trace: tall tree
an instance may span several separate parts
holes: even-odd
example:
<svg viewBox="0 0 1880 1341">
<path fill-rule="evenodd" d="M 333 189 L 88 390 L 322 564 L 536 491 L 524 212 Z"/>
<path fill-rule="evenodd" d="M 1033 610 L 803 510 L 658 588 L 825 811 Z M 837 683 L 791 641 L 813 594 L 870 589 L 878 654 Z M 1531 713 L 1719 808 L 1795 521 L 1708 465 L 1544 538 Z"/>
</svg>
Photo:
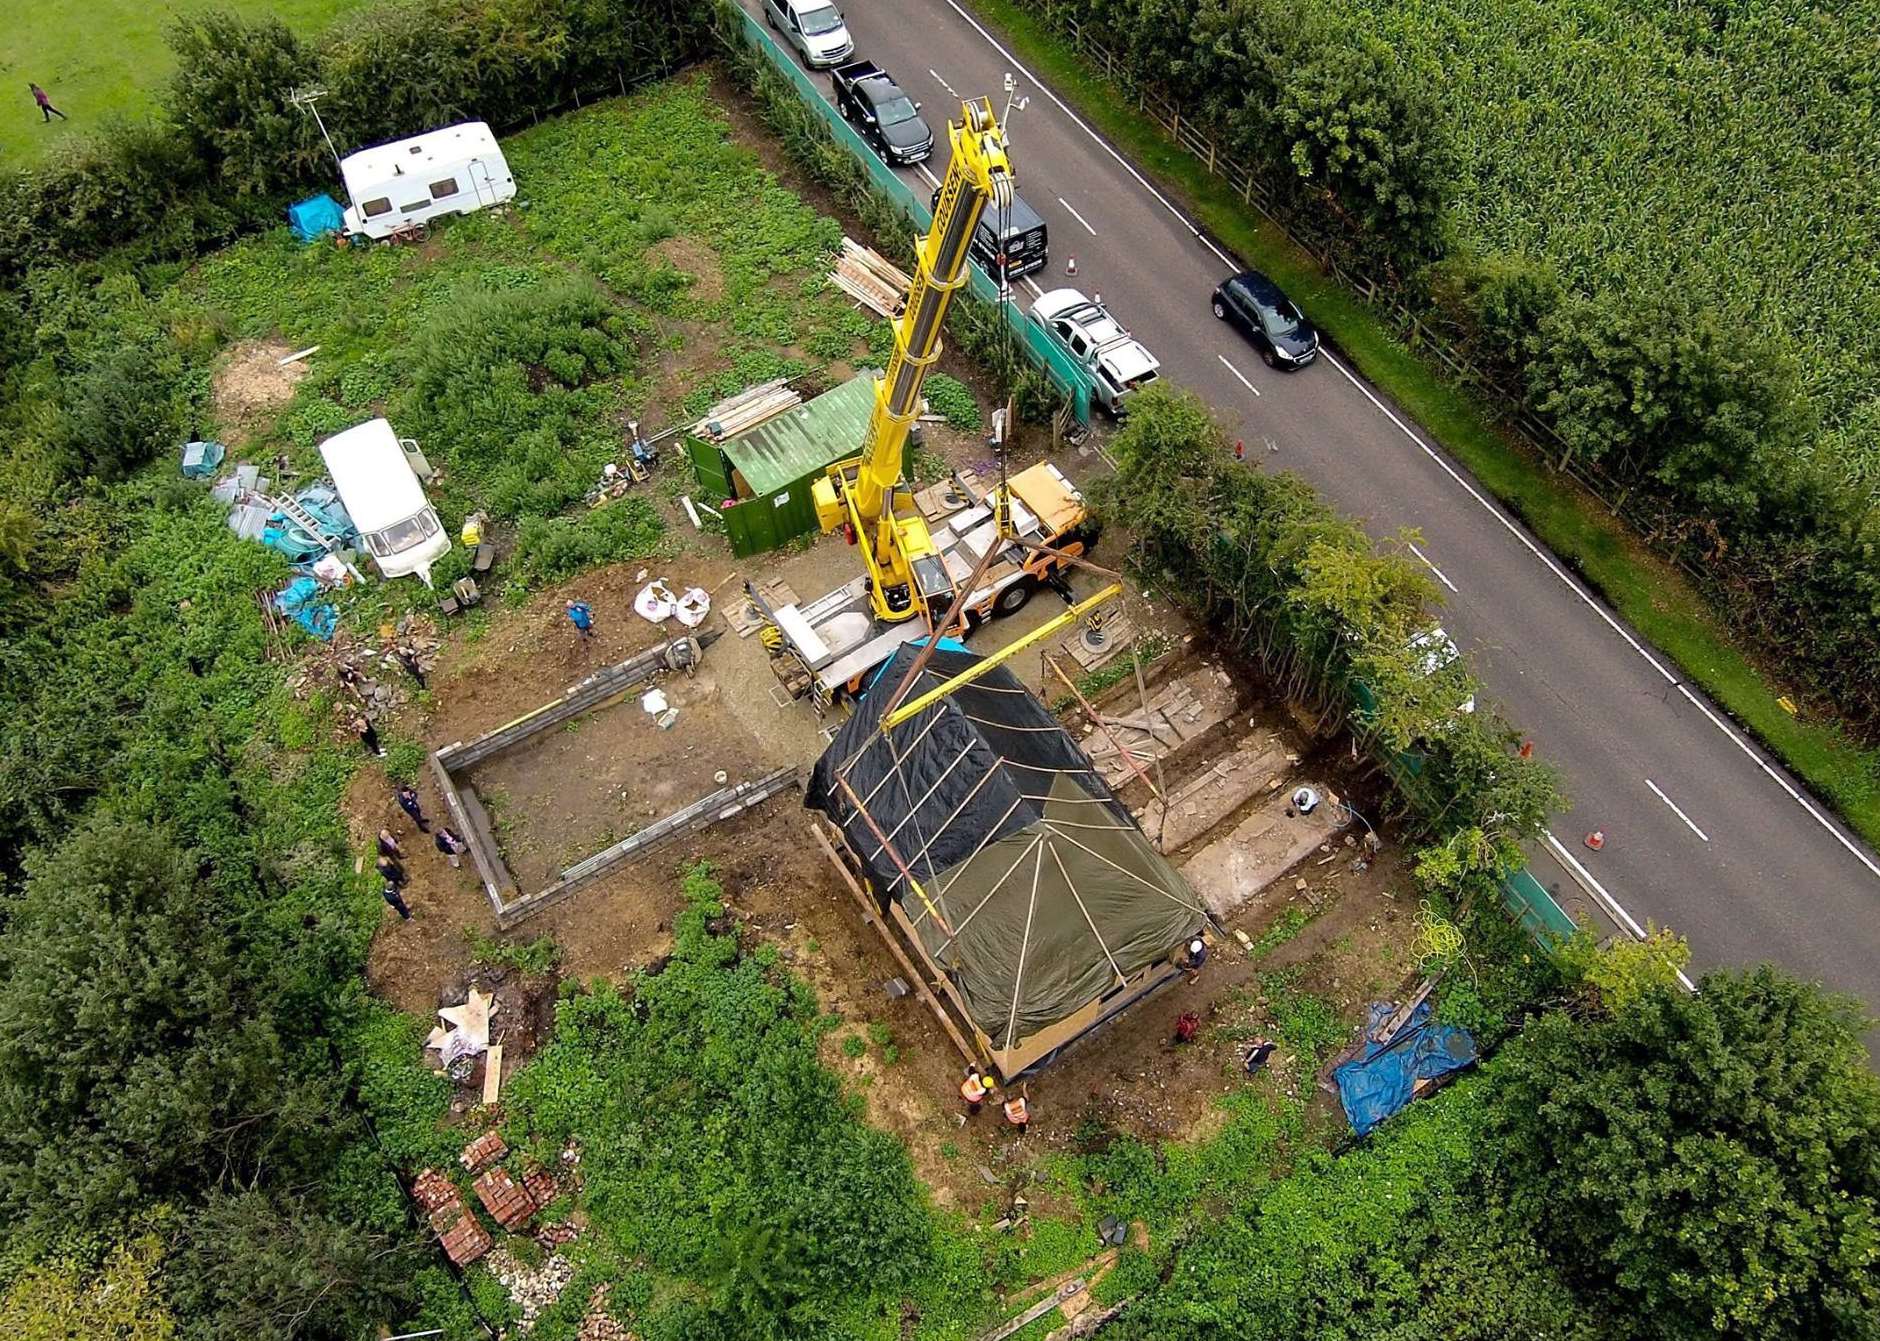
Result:
<svg viewBox="0 0 1880 1341">
<path fill-rule="evenodd" d="M 1496 1061 L 1490 1127 L 1504 1148 L 1500 1171 L 1515 1213 L 1535 1224 L 1557 1260 L 1583 1283 L 1613 1296 L 1633 1335 L 1679 1341 L 1724 1337 L 1818 1341 L 1880 1336 L 1880 1082 L 1868 1068 L 1853 1004 L 1767 968 L 1706 976 L 1695 995 L 1660 986 L 1642 992 L 1608 1016 L 1580 1019 L 1558 1011 L 1531 1025 Z"/>
</svg>

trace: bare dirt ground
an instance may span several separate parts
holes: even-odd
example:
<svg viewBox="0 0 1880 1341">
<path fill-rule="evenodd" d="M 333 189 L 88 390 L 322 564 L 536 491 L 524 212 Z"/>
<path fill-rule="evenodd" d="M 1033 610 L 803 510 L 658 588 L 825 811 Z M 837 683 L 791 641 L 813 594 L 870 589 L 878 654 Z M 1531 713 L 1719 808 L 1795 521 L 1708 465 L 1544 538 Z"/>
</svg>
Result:
<svg viewBox="0 0 1880 1341">
<path fill-rule="evenodd" d="M 215 424 L 223 442 L 232 449 L 239 448 L 271 422 L 274 412 L 292 398 L 296 384 L 306 375 L 309 366 L 304 362 L 282 366 L 278 360 L 296 351 L 279 338 L 260 341 L 244 341 L 231 347 L 218 364 L 211 378 L 211 393 Z"/>
</svg>

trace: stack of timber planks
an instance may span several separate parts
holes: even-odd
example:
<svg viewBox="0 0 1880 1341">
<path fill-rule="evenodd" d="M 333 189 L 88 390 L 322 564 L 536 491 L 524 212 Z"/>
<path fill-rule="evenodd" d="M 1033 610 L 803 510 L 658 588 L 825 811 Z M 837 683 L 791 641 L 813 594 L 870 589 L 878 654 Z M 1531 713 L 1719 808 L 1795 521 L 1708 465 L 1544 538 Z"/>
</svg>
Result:
<svg viewBox="0 0 1880 1341">
<path fill-rule="evenodd" d="M 708 441 L 720 442 L 738 436 L 801 404 L 801 394 L 789 388 L 786 379 L 778 379 L 748 389 L 711 407 L 694 428 L 694 435 Z"/>
<path fill-rule="evenodd" d="M 885 318 L 895 318 L 904 310 L 911 281 L 909 277 L 873 250 L 844 236 L 841 253 L 829 278 L 834 284 L 870 310 Z"/>
</svg>

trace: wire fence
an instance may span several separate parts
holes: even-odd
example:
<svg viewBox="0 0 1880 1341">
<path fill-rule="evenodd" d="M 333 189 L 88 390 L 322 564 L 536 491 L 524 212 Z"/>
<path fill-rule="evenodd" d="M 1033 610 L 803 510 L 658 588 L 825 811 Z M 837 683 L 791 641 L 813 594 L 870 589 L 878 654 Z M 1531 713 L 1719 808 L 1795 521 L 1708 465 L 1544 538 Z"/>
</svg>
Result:
<svg viewBox="0 0 1880 1341">
<path fill-rule="evenodd" d="M 1226 148 L 1219 131 L 1183 108 L 1163 90 L 1145 78 L 1094 29 L 1049 0 L 1018 0 L 1068 41 L 1085 63 L 1126 95 L 1140 111 L 1211 175 L 1225 182 L 1242 200 L 1340 284 L 1359 295 L 1373 311 L 1388 318 L 1413 351 L 1436 362 L 1456 381 L 1480 396 L 1495 411 L 1501 425 L 1526 443 L 1549 473 L 1570 479 L 1695 581 L 1707 581 L 1705 570 L 1677 543 L 1686 530 L 1673 511 L 1650 491 L 1575 458 L 1571 446 L 1534 408 L 1524 393 L 1476 364 L 1447 337 L 1433 328 L 1405 300 L 1400 288 L 1347 263 L 1332 250 L 1301 235 L 1268 187 Z"/>
</svg>

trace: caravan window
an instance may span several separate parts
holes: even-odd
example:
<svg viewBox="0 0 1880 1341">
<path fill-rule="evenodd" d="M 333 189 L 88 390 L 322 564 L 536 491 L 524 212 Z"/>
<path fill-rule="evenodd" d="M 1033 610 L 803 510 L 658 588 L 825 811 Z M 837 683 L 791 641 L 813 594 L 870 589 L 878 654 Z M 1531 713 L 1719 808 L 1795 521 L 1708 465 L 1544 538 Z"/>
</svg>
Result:
<svg viewBox="0 0 1880 1341">
<path fill-rule="evenodd" d="M 382 197 L 362 203 L 361 208 L 364 217 L 376 217 L 390 212 L 392 206 L 388 197 Z"/>
<path fill-rule="evenodd" d="M 432 202 L 427 198 L 408 203 L 402 207 L 402 213 L 409 214 L 429 208 Z"/>
<path fill-rule="evenodd" d="M 454 178 L 446 178 L 430 184 L 429 189 L 432 199 L 441 199 L 457 194 L 459 190 L 459 186 Z"/>
</svg>

